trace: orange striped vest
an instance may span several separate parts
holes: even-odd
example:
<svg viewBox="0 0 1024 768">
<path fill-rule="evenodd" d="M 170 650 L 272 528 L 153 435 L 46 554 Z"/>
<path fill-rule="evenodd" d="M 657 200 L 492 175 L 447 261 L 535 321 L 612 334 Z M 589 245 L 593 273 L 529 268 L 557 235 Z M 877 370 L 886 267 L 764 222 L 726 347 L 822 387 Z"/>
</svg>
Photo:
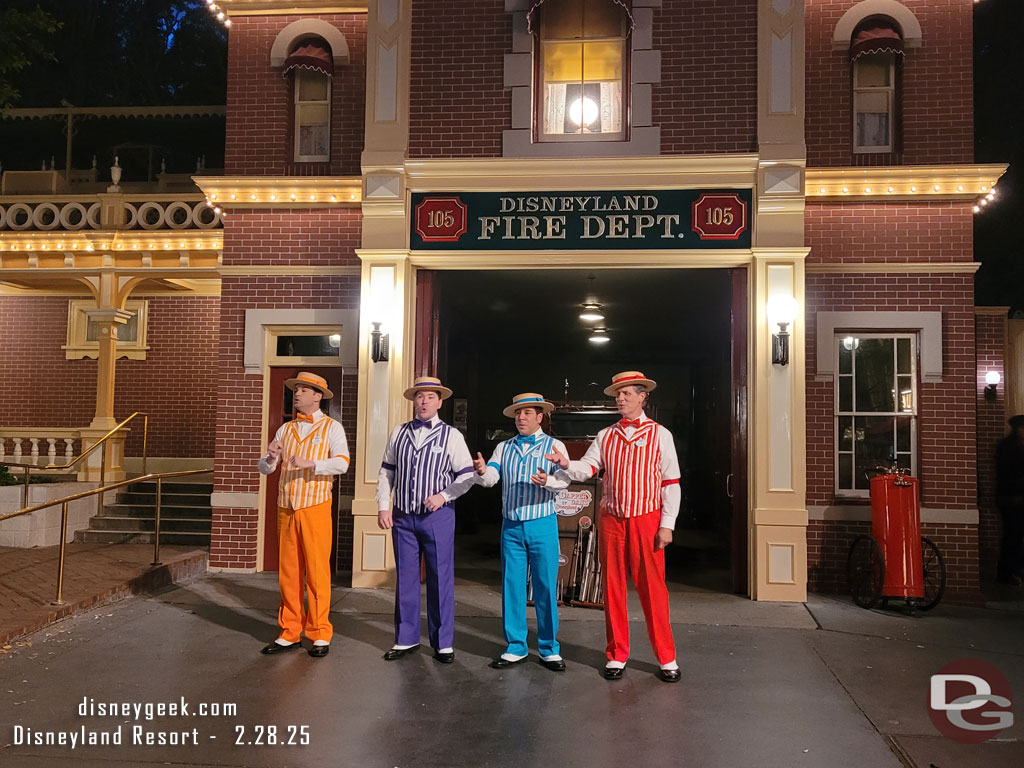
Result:
<svg viewBox="0 0 1024 768">
<path fill-rule="evenodd" d="M 315 476 L 313 468 L 301 469 L 290 466 L 289 459 L 293 456 L 304 459 L 321 460 L 328 458 L 328 432 L 334 420 L 326 416 L 318 420 L 305 438 L 300 438 L 296 421 L 289 422 L 285 429 L 282 442 L 283 448 L 280 461 L 281 471 L 279 486 L 278 506 L 295 510 L 311 507 L 331 499 L 334 476 L 330 475 Z"/>
<path fill-rule="evenodd" d="M 657 423 L 652 420 L 646 420 L 636 429 L 631 439 L 627 438 L 624 429 L 617 424 L 607 429 L 601 447 L 601 459 L 605 470 L 601 503 L 602 509 L 618 517 L 635 517 L 657 511 L 660 507 L 661 478 L 660 463 L 660 443 Z"/>
</svg>

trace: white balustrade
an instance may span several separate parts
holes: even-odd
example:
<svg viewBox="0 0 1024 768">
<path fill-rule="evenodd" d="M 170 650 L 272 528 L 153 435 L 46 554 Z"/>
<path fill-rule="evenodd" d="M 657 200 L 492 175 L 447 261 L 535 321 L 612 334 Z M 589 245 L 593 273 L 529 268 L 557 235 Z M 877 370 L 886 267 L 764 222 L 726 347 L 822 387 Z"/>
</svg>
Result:
<svg viewBox="0 0 1024 768">
<path fill-rule="evenodd" d="M 0 427 L 0 461 L 7 460 L 13 463 L 22 463 L 37 466 L 50 466 L 58 464 L 58 459 L 62 457 L 61 466 L 69 463 L 75 458 L 75 442 L 81 439 L 79 430 L 54 428 L 18 427 Z M 13 451 L 8 451 L 9 444 L 13 445 Z M 41 446 L 45 446 L 45 451 L 41 450 Z"/>
</svg>

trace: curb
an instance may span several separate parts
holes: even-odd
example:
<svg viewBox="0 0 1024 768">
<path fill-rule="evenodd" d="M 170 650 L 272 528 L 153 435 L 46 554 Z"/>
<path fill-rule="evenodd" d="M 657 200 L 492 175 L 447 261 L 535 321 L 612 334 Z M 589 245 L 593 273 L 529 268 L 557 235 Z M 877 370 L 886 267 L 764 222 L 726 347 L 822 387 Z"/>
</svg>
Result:
<svg viewBox="0 0 1024 768">
<path fill-rule="evenodd" d="M 0 643 L 5 643 L 38 631 L 61 620 L 99 606 L 121 601 L 137 595 L 153 593 L 169 585 L 190 581 L 208 573 L 209 552 L 199 552 L 157 566 L 127 581 L 112 586 L 97 594 L 58 606 L 45 614 L 21 626 L 11 629 L 0 629 Z"/>
</svg>

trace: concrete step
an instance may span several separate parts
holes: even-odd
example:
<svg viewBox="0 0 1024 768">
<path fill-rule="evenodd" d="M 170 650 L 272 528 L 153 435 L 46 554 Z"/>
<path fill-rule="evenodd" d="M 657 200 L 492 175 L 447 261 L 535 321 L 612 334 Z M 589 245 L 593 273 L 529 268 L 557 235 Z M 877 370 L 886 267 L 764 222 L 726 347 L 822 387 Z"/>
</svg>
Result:
<svg viewBox="0 0 1024 768">
<path fill-rule="evenodd" d="M 163 505 L 210 506 L 210 494 L 175 493 L 163 491 L 161 499 Z M 118 492 L 116 498 L 118 503 L 129 504 L 137 504 L 150 506 L 155 504 L 156 498 L 155 492 L 133 492 Z"/>
<path fill-rule="evenodd" d="M 100 530 L 87 529 L 76 532 L 75 541 L 79 542 L 102 543 L 132 543 L 153 544 L 154 533 L 150 532 L 127 530 Z M 176 544 L 200 546 L 209 546 L 210 540 L 210 533 L 188 532 L 167 532 L 161 531 L 160 544 Z"/>
<path fill-rule="evenodd" d="M 212 483 L 186 483 L 164 482 L 162 486 L 163 493 L 203 494 L 208 497 L 212 492 L 213 488 Z M 143 482 L 130 486 L 134 492 L 155 494 L 156 488 L 156 482 Z"/>
<path fill-rule="evenodd" d="M 148 506 L 133 504 L 124 504 L 116 503 L 104 505 L 102 516 L 139 517 L 152 519 L 155 515 L 155 506 Z M 212 508 L 207 506 L 173 505 L 161 504 L 161 517 L 189 517 L 209 520 L 212 516 Z"/>
<path fill-rule="evenodd" d="M 155 530 L 155 518 L 147 518 L 112 516 L 94 516 L 90 521 L 90 530 L 118 530 L 151 531 Z M 209 536 L 211 528 L 210 518 L 204 519 L 172 517 L 165 517 L 161 515 L 161 533 L 174 531 L 183 532 L 204 532 Z"/>
</svg>

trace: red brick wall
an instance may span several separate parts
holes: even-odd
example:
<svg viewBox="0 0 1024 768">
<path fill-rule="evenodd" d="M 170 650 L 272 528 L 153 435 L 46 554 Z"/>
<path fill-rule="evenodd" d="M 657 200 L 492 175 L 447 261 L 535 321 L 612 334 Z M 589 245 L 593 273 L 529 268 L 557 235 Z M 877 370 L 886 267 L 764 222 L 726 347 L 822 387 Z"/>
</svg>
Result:
<svg viewBox="0 0 1024 768">
<path fill-rule="evenodd" d="M 848 553 L 856 536 L 871 533 L 871 523 L 810 520 L 807 532 L 808 558 L 808 590 L 821 593 L 850 593 L 845 569 Z M 947 573 L 946 592 L 941 602 L 977 603 L 982 601 L 978 576 L 978 534 L 976 526 L 951 524 L 924 524 L 921 535 L 930 539 L 938 548 L 945 562 Z"/>
<path fill-rule="evenodd" d="M 853 0 L 815 0 L 806 4 L 806 127 L 807 161 L 809 167 L 825 166 L 960 163 L 973 161 L 973 65 L 972 58 L 973 2 L 969 0 L 902 0 L 914 14 L 922 27 L 922 47 L 907 49 L 903 69 L 902 122 L 903 130 L 903 153 L 875 155 L 853 155 L 852 150 L 852 82 L 848 50 L 832 50 L 832 38 L 836 25 L 844 13 L 855 4 Z"/>
<path fill-rule="evenodd" d="M 366 32 L 366 14 L 325 14 L 316 17 L 333 25 L 344 35 L 349 51 L 349 63 L 335 66 L 332 89 L 331 159 L 329 163 L 294 163 L 292 127 L 293 113 L 291 79 L 270 65 L 270 49 L 279 31 L 292 22 L 310 16 L 243 16 L 234 18 L 229 39 L 225 172 L 230 175 L 330 175 L 359 176 L 365 124 Z"/>
<path fill-rule="evenodd" d="M 230 397 L 222 397 L 217 416 L 215 491 L 257 493 L 260 480 L 256 465 L 262 445 L 263 376 L 243 373 L 245 314 L 246 309 L 338 309 L 359 307 L 360 277 L 356 274 L 349 276 L 224 276 L 222 282 L 219 361 L 220 381 L 231 382 Z M 236 266 L 253 265 L 359 266 L 355 250 L 360 241 L 359 212 L 353 209 L 298 209 L 294 210 L 243 210 L 232 212 L 225 224 L 224 265 Z M 214 508 L 211 565 L 215 567 L 248 568 L 256 567 L 259 510 Z M 342 421 L 351 447 L 356 442 L 356 371 L 345 373 L 341 392 L 335 393 L 342 405 Z M 344 513 L 339 518 L 338 542 L 339 570 L 351 569 L 352 519 Z M 354 476 L 347 474 L 341 478 L 341 494 L 354 494 Z"/>
<path fill-rule="evenodd" d="M 150 413 L 149 456 L 205 459 L 213 456 L 213 424 L 216 406 L 210 390 L 216 380 L 216 351 L 218 343 L 219 299 L 215 297 L 144 297 L 149 299 L 148 346 L 146 361 L 118 359 L 115 374 L 115 414 L 120 420 L 137 410 Z M 67 360 L 62 345 L 66 344 L 68 297 L 26 297 L 0 297 L 0 328 L 5 338 L 4 375 L 0 377 L 0 425 L 75 428 L 87 426 L 95 414 L 96 360 Z M 133 429 L 126 448 L 129 456 L 141 455 L 141 420 Z"/>
<path fill-rule="evenodd" d="M 504 85 L 504 55 L 512 51 L 512 17 L 504 11 L 504 0 L 418 0 L 412 8 L 412 29 L 409 156 L 414 157 L 499 157 L 502 151 L 502 131 L 511 127 L 510 96 Z"/>
<path fill-rule="evenodd" d="M 996 576 L 1001 529 L 995 497 L 996 487 L 995 450 L 1000 439 L 1008 433 L 1005 409 L 1005 357 L 1007 337 L 1007 319 L 1005 314 L 1000 316 L 980 315 L 975 316 L 977 369 L 976 392 L 977 416 L 977 442 L 980 562 L 982 575 L 989 578 Z M 989 402 L 984 398 L 985 374 L 991 370 L 1000 373 L 1002 381 L 997 387 L 997 400 Z"/>
<path fill-rule="evenodd" d="M 653 47 L 661 52 L 661 82 L 653 87 L 652 119 L 654 125 L 660 126 L 663 154 L 755 152 L 757 148 L 757 0 L 722 0 L 712 3 L 705 0 L 664 0 L 660 8 L 654 8 Z"/>
</svg>

